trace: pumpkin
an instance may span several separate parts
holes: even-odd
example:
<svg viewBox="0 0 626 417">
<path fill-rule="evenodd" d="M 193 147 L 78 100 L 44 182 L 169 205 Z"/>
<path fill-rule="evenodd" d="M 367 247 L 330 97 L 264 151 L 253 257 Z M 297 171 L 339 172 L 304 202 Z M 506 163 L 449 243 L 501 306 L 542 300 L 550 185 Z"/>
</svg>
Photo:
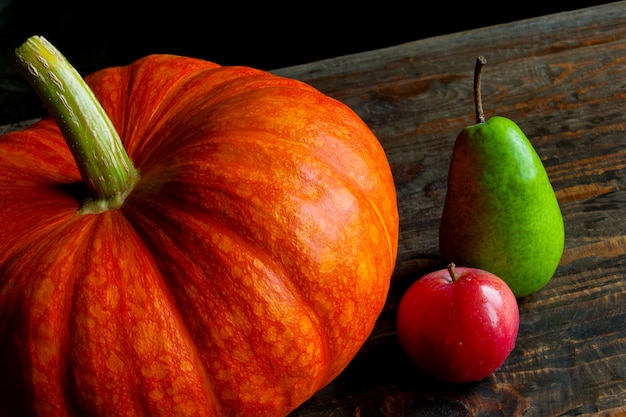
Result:
<svg viewBox="0 0 626 417">
<path fill-rule="evenodd" d="M 338 376 L 368 338 L 384 305 L 397 255 L 398 219 L 395 188 L 386 155 L 374 134 L 350 108 L 302 82 L 248 67 L 225 67 L 200 59 L 170 55 L 149 55 L 125 66 L 102 69 L 78 81 L 64 73 L 67 61 L 41 37 L 30 38 L 21 48 L 21 68 L 52 114 L 23 130 L 3 135 L 0 145 L 0 416 L 285 416 Z M 73 109 L 92 100 L 95 114 Z M 74 91 L 72 85 L 81 82 L 91 88 Z M 109 133 L 113 141 L 97 142 Z"/>
</svg>

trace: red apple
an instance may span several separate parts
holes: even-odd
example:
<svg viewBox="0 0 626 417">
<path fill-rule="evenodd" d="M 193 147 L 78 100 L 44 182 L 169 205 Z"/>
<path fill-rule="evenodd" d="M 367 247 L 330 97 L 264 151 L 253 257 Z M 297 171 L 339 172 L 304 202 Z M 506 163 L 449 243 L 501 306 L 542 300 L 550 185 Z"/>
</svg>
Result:
<svg viewBox="0 0 626 417">
<path fill-rule="evenodd" d="M 456 383 L 481 380 L 499 368 L 514 348 L 519 326 L 519 312 L 516 298 L 505 282 L 494 274 L 475 268 L 456 267 L 451 263 L 448 268 L 429 273 L 413 283 L 401 299 L 397 314 L 397 329 L 399 342 L 408 357 L 423 371 L 441 380 Z"/>
</svg>

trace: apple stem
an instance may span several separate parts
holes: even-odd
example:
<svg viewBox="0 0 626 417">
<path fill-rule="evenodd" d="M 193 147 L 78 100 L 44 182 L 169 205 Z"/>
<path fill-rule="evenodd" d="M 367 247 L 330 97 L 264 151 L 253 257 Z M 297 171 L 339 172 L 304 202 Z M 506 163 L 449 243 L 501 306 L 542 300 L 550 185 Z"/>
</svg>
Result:
<svg viewBox="0 0 626 417">
<path fill-rule="evenodd" d="M 449 272 L 453 282 L 455 282 L 458 280 L 458 276 L 457 276 L 454 263 L 449 263 L 451 264 L 448 264 L 447 268 Z"/>
<path fill-rule="evenodd" d="M 477 123 L 484 123 L 485 119 L 482 102 L 481 91 L 481 75 L 483 66 L 487 63 L 485 56 L 479 56 L 476 61 L 475 69 L 474 74 L 474 97 L 475 103 L 476 117 Z"/>
</svg>

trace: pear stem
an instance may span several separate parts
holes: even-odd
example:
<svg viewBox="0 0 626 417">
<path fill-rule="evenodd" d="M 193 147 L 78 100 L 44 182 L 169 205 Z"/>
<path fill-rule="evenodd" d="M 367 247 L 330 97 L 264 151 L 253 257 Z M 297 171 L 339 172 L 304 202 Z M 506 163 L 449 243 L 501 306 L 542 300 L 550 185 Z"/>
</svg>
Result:
<svg viewBox="0 0 626 417">
<path fill-rule="evenodd" d="M 449 265 L 448 263 L 447 269 L 452 279 L 452 282 L 456 282 L 458 280 L 458 276 L 456 273 L 455 267 L 456 267 L 454 263 L 450 263 Z"/>
<path fill-rule="evenodd" d="M 485 119 L 482 102 L 481 89 L 481 80 L 482 68 L 487 62 L 485 56 L 479 56 L 476 61 L 475 69 L 474 74 L 474 95 L 476 115 L 476 119 L 477 123 L 484 123 Z"/>
</svg>

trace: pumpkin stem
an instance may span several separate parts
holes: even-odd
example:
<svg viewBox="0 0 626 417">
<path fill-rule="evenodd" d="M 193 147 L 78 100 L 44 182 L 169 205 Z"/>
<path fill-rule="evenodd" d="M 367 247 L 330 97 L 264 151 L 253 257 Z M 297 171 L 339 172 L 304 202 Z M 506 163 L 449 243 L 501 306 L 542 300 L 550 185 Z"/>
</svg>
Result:
<svg viewBox="0 0 626 417">
<path fill-rule="evenodd" d="M 58 125 L 76 162 L 82 178 L 88 190 L 89 196 L 80 209 L 81 213 L 98 213 L 119 208 L 139 179 L 138 171 L 133 165 L 124 148 L 118 134 L 109 118 L 92 91 L 80 75 L 59 51 L 43 37 L 33 36 L 15 51 L 17 68 L 35 90 Z"/>
</svg>

